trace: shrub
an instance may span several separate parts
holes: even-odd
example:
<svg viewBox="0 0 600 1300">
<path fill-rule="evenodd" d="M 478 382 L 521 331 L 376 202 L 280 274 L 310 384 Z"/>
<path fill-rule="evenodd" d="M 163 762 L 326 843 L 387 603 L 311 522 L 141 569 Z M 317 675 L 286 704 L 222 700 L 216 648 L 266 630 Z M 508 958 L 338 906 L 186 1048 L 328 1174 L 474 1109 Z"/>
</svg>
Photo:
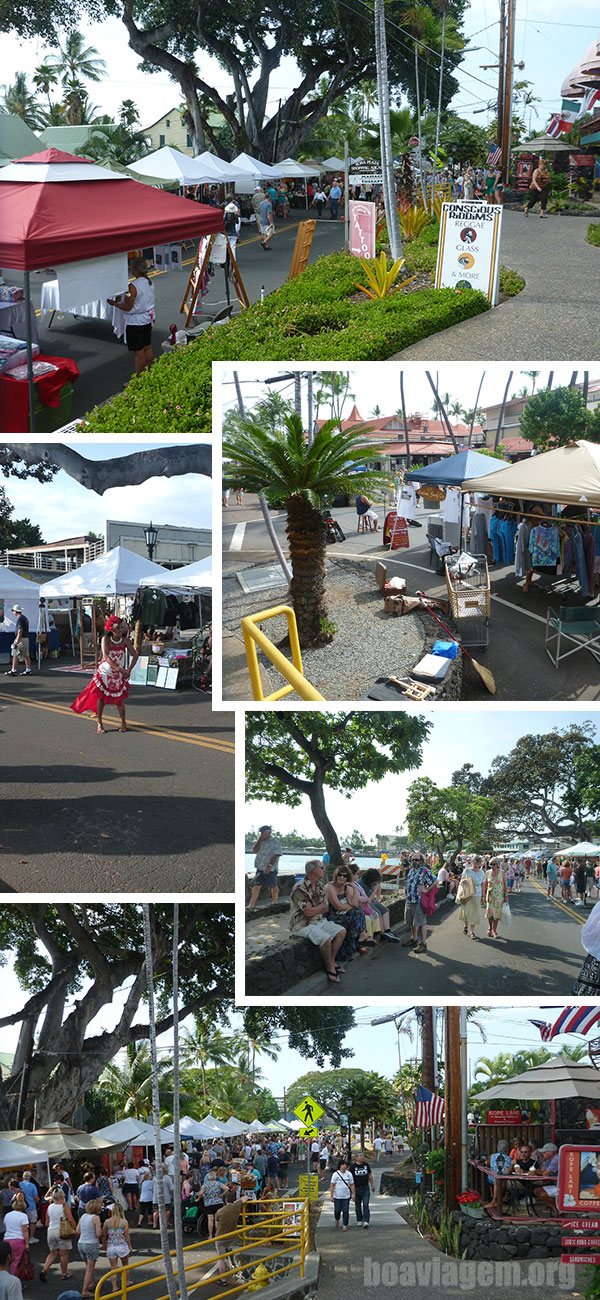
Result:
<svg viewBox="0 0 600 1300">
<path fill-rule="evenodd" d="M 375 260 L 360 258 L 360 266 L 367 279 L 367 284 L 356 282 L 356 286 L 369 300 L 380 300 L 397 292 L 410 282 L 408 278 L 396 284 L 398 275 L 406 263 L 406 259 L 402 257 L 391 263 L 388 268 L 386 254 L 382 251 Z"/>
<path fill-rule="evenodd" d="M 406 241 L 410 241 L 417 237 L 430 222 L 430 218 L 429 213 L 419 206 L 413 205 L 405 209 L 399 207 L 399 217 L 402 235 Z"/>
<path fill-rule="evenodd" d="M 501 294 L 510 297 L 515 296 L 521 292 L 525 286 L 525 281 L 518 273 L 508 268 L 500 266 L 499 275 L 499 285 Z"/>
<path fill-rule="evenodd" d="M 589 225 L 587 233 L 587 241 L 591 244 L 597 247 L 600 247 L 600 222 L 594 222 Z"/>
<path fill-rule="evenodd" d="M 378 302 L 354 302 L 357 260 L 349 254 L 341 253 L 317 259 L 304 273 L 269 296 L 263 304 L 254 304 L 227 324 L 209 329 L 197 341 L 157 361 L 151 369 L 132 379 L 126 390 L 87 416 L 90 432 L 208 432 L 211 428 L 211 369 L 213 361 L 272 360 L 349 361 L 386 359 L 431 334 L 489 309 L 485 295 L 471 290 L 427 289 L 408 294 L 395 294 Z"/>
</svg>

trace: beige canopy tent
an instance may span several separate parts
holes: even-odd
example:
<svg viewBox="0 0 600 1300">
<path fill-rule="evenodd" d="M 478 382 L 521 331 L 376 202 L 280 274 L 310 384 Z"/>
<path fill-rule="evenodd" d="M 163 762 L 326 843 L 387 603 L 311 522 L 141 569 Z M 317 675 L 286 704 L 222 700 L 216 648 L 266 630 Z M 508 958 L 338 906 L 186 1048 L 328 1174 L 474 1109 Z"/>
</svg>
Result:
<svg viewBox="0 0 600 1300">
<path fill-rule="evenodd" d="M 513 1100 L 517 1101 L 538 1100 L 556 1100 L 580 1097 L 587 1100 L 600 1099 L 600 1072 L 592 1066 L 573 1061 L 558 1053 L 546 1062 L 530 1069 L 508 1080 L 477 1094 L 477 1103 L 483 1100 Z"/>
<path fill-rule="evenodd" d="M 580 440 L 518 462 L 503 470 L 464 482 L 461 491 L 474 492 L 512 498 L 600 508 L 600 444 Z"/>
<path fill-rule="evenodd" d="M 118 1149 L 118 1145 L 68 1125 L 57 1122 L 33 1131 L 21 1130 L 11 1133 L 0 1133 L 0 1137 L 24 1142 L 28 1147 L 38 1151 L 44 1160 L 48 1155 L 53 1159 L 84 1151 L 106 1151 Z"/>
</svg>

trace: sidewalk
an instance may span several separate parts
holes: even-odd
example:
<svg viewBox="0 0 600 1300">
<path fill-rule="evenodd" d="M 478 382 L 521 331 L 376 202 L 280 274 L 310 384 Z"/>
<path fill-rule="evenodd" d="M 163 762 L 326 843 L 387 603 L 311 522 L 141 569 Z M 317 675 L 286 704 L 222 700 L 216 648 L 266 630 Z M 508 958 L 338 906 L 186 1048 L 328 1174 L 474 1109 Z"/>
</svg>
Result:
<svg viewBox="0 0 600 1300">
<path fill-rule="evenodd" d="M 546 1279 L 541 1286 L 533 1284 L 535 1276 L 534 1263 L 541 1274 L 546 1266 L 557 1271 L 557 1260 L 510 1261 L 519 1275 L 518 1279 L 509 1274 L 503 1286 L 499 1265 L 489 1261 L 477 1262 L 482 1274 L 487 1270 L 491 1280 L 476 1279 L 475 1261 L 462 1261 L 444 1255 L 414 1231 L 401 1216 L 402 1202 L 377 1195 L 371 1199 L 371 1226 L 368 1232 L 358 1228 L 352 1205 L 349 1232 L 334 1228 L 333 1204 L 329 1199 L 325 1201 L 316 1232 L 316 1246 L 321 1255 L 321 1267 L 316 1300 L 357 1300 L 361 1297 L 372 1297 L 383 1289 L 396 1296 L 403 1295 L 412 1300 L 420 1293 L 424 1300 L 446 1300 L 485 1289 L 487 1300 L 512 1300 L 516 1290 L 522 1289 L 528 1300 L 545 1300 L 555 1289 Z M 564 1283 L 562 1289 L 556 1288 L 556 1295 L 569 1296 L 577 1293 Z M 376 1187 L 379 1187 L 380 1170 L 374 1169 Z"/>
<path fill-rule="evenodd" d="M 551 216 L 542 222 L 533 212 L 527 219 L 522 213 L 507 210 L 503 215 L 501 264 L 520 273 L 526 281 L 525 289 L 520 294 L 487 313 L 431 336 L 397 354 L 403 359 L 468 360 L 474 359 L 520 361 L 548 359 L 580 361 L 593 358 L 598 316 L 597 286 L 600 273 L 600 251 L 586 242 L 589 221 L 582 217 Z"/>
</svg>

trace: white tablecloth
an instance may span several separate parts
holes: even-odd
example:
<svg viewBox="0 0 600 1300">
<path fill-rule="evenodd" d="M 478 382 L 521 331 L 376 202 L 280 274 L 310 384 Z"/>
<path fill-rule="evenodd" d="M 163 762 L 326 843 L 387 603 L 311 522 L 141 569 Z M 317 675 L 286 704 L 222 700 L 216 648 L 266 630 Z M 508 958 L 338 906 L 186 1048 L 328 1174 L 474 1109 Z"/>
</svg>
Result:
<svg viewBox="0 0 600 1300">
<path fill-rule="evenodd" d="M 0 302 L 0 333 L 8 334 L 12 333 L 14 337 L 22 340 L 26 339 L 26 305 L 24 299 L 14 302 Z M 31 312 L 32 341 L 39 344 L 39 334 L 37 322 L 34 310 L 32 305 Z"/>
<path fill-rule="evenodd" d="M 114 330 L 121 338 L 123 330 L 119 327 L 123 313 L 110 306 L 105 299 L 98 299 L 72 309 L 66 314 L 72 314 L 76 316 L 110 321 L 113 325 Z M 42 316 L 55 311 L 61 311 L 59 304 L 59 293 L 58 280 L 46 281 L 42 286 L 41 301 L 41 312 Z"/>
</svg>

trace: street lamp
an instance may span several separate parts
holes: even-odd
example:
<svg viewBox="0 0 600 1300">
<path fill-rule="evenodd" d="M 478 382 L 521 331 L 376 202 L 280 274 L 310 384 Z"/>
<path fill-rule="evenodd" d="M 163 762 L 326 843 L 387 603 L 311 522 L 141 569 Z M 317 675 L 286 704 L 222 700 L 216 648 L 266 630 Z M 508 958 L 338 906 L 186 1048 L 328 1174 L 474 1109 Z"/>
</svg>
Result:
<svg viewBox="0 0 600 1300">
<path fill-rule="evenodd" d="M 152 561 L 157 541 L 158 533 L 158 529 L 150 521 L 150 524 L 144 528 L 144 534 L 149 560 Z"/>
<path fill-rule="evenodd" d="M 348 1163 L 351 1163 L 352 1157 L 352 1112 L 353 1100 L 350 1096 L 348 1100 Z"/>
</svg>

